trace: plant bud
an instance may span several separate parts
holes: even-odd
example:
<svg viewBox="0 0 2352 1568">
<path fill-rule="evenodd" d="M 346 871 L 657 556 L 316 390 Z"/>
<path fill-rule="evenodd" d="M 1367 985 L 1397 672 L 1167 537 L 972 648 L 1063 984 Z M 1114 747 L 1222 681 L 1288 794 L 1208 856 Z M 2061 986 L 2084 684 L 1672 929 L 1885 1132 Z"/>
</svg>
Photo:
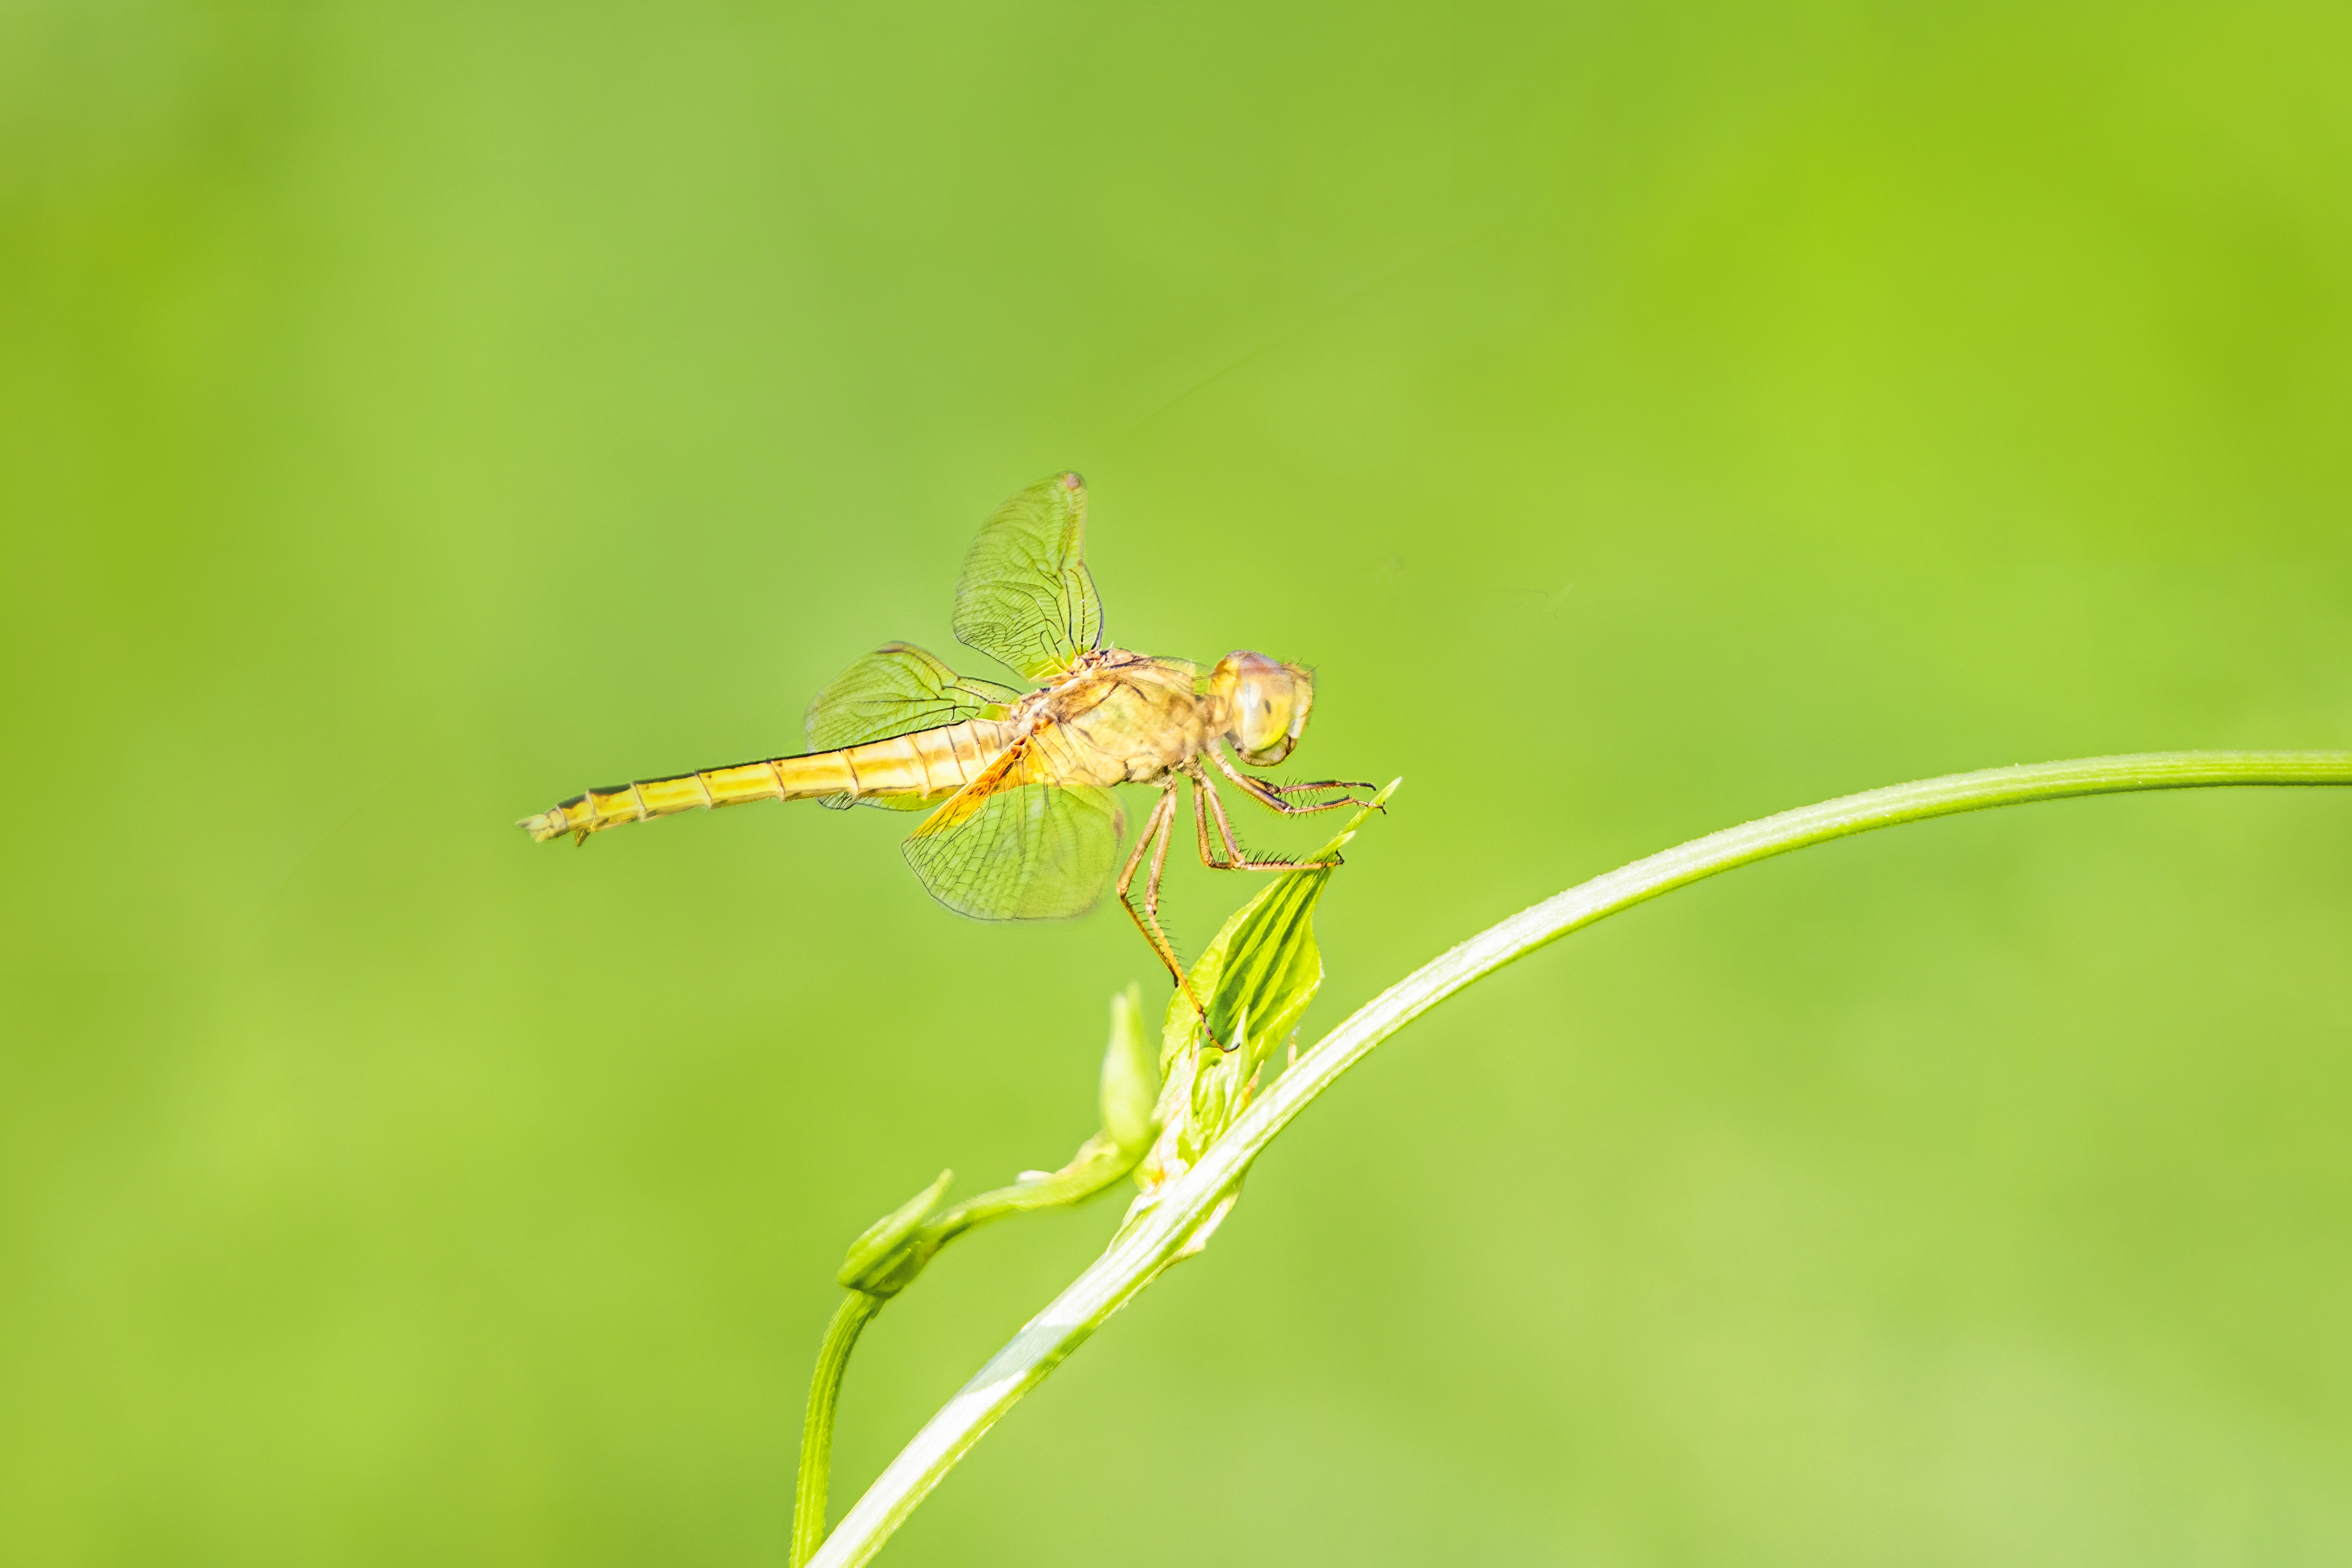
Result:
<svg viewBox="0 0 2352 1568">
<path fill-rule="evenodd" d="M 1155 1058 L 1146 1038 L 1139 988 L 1132 986 L 1112 998 L 1110 1032 L 1100 1079 L 1101 1126 L 1105 1134 L 1123 1153 L 1137 1157 L 1150 1145 L 1158 1131 L 1152 1113 L 1158 1088 Z"/>
<path fill-rule="evenodd" d="M 943 1171 L 934 1183 L 863 1233 L 850 1248 L 836 1277 L 844 1288 L 863 1289 L 878 1281 L 877 1276 L 897 1261 L 895 1256 L 938 1205 L 952 1179 L 952 1171 Z"/>
</svg>

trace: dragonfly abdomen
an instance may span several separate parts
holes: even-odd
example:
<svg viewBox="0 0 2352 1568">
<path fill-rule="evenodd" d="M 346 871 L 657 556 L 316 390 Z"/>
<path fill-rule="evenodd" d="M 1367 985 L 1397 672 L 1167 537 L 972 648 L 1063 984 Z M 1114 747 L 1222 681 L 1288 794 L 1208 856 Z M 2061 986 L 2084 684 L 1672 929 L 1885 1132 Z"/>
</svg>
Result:
<svg viewBox="0 0 2352 1568">
<path fill-rule="evenodd" d="M 570 835 L 578 839 L 612 826 L 683 812 L 767 800 L 890 797 L 940 800 L 964 787 L 1006 743 L 1006 723 L 979 720 L 828 752 L 772 759 L 593 789 L 517 824 L 541 843 Z"/>
<path fill-rule="evenodd" d="M 850 777 L 847 785 L 837 792 L 854 799 L 878 796 L 934 800 L 954 795 L 979 774 L 1009 743 L 1015 725 L 990 720 L 974 720 L 865 743 L 835 752 Z"/>
</svg>

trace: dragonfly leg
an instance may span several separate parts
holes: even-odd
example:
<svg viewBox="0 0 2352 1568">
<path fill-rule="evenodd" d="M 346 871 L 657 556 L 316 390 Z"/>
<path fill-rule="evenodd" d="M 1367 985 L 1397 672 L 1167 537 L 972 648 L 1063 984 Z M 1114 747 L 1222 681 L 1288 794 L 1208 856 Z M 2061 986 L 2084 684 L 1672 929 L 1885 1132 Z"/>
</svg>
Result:
<svg viewBox="0 0 2352 1568">
<path fill-rule="evenodd" d="M 1242 851 L 1213 782 L 1195 766 L 1191 774 L 1194 782 L 1196 819 L 1201 817 L 1203 798 L 1210 813 L 1213 814 L 1223 847 L 1224 858 L 1221 859 L 1213 855 L 1203 820 L 1201 826 L 1201 852 L 1203 864 L 1210 868 L 1276 872 L 1303 869 L 1328 868 L 1343 863 L 1337 856 L 1328 860 L 1305 862 L 1273 858 L 1253 858 Z"/>
<path fill-rule="evenodd" d="M 1172 782 L 1162 793 L 1166 810 L 1150 858 L 1144 908 L 1147 915 L 1156 922 L 1159 900 L 1173 825 L 1176 788 Z"/>
<path fill-rule="evenodd" d="M 1164 863 L 1164 845 L 1173 811 L 1174 787 L 1165 786 L 1148 817 L 1133 850 L 1116 882 L 1116 891 L 1123 905 L 1135 916 L 1153 947 L 1181 983 L 1183 973 L 1170 947 L 1157 927 L 1156 913 L 1160 868 Z M 1129 893 L 1136 874 L 1156 842 L 1162 846 L 1162 853 L 1153 856 L 1152 875 L 1148 879 L 1143 910 L 1137 910 Z"/>
<path fill-rule="evenodd" d="M 1300 793 L 1362 791 L 1368 796 L 1376 794 L 1378 786 L 1368 782 L 1334 780 L 1283 782 L 1261 780 L 1265 788 L 1278 796 Z M 1292 812 L 1312 812 L 1333 809 L 1347 805 L 1373 805 L 1372 800 L 1349 797 L 1309 805 L 1286 805 L 1282 809 Z M 1385 813 L 1385 805 L 1377 807 Z"/>
<path fill-rule="evenodd" d="M 1234 842 L 1234 825 L 1225 820 L 1224 805 L 1209 786 L 1209 782 L 1196 766 L 1187 770 L 1186 776 L 1192 780 L 1192 830 L 1201 841 L 1201 863 L 1215 872 L 1233 869 L 1233 863 L 1242 858 L 1241 847 Z M 1217 831 L 1225 840 L 1225 858 L 1221 860 L 1209 842 L 1209 805 L 1213 801 L 1217 805 Z"/>
<path fill-rule="evenodd" d="M 1289 794 L 1336 790 L 1373 792 L 1374 785 L 1355 781 L 1316 781 L 1277 784 L 1242 773 L 1227 760 L 1221 746 L 1212 746 L 1209 752 L 1220 770 L 1261 805 L 1285 815 L 1308 815 L 1347 806 L 1373 804 L 1347 794 L 1335 800 L 1308 803 L 1293 803 L 1283 798 Z"/>
<path fill-rule="evenodd" d="M 1209 1026 L 1207 1010 L 1196 994 L 1158 919 L 1157 910 L 1167 851 L 1172 830 L 1179 782 L 1171 777 L 1166 784 L 1116 884 L 1118 896 L 1191 1004 L 1210 1043 L 1222 1051 L 1227 1049 Z M 1142 905 L 1139 910 L 1130 896 L 1131 885 L 1149 851 L 1150 867 Z"/>
</svg>

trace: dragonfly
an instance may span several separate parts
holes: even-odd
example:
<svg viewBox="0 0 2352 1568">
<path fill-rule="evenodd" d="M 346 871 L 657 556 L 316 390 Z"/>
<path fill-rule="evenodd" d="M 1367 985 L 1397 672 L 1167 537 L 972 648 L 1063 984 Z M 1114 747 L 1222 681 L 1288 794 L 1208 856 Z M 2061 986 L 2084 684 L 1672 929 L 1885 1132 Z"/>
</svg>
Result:
<svg viewBox="0 0 2352 1568">
<path fill-rule="evenodd" d="M 655 817 L 772 799 L 929 812 L 903 843 L 904 856 L 929 893 L 953 911 L 984 921 L 1072 918 L 1091 910 L 1109 885 L 1204 1023 L 1206 1016 L 1159 917 L 1162 874 L 1187 781 L 1200 861 L 1214 870 L 1280 872 L 1337 865 L 1244 852 L 1212 772 L 1264 808 L 1290 816 L 1360 805 L 1370 785 L 1343 779 L 1278 784 L 1242 770 L 1279 766 L 1298 744 L 1313 705 L 1314 678 L 1309 668 L 1244 649 L 1229 653 L 1203 674 L 1194 663 L 1111 647 L 1084 550 L 1088 496 L 1080 474 L 1064 471 L 1019 491 L 988 518 L 966 555 L 954 600 L 955 639 L 1034 683 L 1027 690 L 960 674 L 935 654 L 892 641 L 856 660 L 816 696 L 804 715 L 808 752 L 592 789 L 518 823 L 536 841 L 574 838 Z M 1132 783 L 1160 791 L 1131 852 L 1119 863 L 1125 822 L 1113 787 Z M 1139 903 L 1131 893 L 1139 870 L 1147 873 Z"/>
</svg>

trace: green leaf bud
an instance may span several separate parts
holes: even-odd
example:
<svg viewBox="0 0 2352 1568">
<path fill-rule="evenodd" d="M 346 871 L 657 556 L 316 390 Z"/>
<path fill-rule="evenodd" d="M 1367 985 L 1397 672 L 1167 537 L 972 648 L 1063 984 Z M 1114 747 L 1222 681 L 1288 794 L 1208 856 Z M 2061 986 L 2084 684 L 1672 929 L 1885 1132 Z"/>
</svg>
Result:
<svg viewBox="0 0 2352 1568">
<path fill-rule="evenodd" d="M 899 1254 L 923 1222 L 937 1206 L 952 1179 L 952 1170 L 943 1171 L 930 1185 L 870 1227 L 853 1243 L 836 1277 L 839 1283 L 848 1289 L 869 1289 L 895 1268 Z"/>
<path fill-rule="evenodd" d="M 1158 1087 L 1155 1054 L 1146 1038 L 1139 987 L 1132 985 L 1112 997 L 1110 1031 L 1100 1078 L 1101 1124 L 1105 1137 L 1131 1163 L 1150 1146 L 1159 1131 L 1153 1113 Z"/>
</svg>

